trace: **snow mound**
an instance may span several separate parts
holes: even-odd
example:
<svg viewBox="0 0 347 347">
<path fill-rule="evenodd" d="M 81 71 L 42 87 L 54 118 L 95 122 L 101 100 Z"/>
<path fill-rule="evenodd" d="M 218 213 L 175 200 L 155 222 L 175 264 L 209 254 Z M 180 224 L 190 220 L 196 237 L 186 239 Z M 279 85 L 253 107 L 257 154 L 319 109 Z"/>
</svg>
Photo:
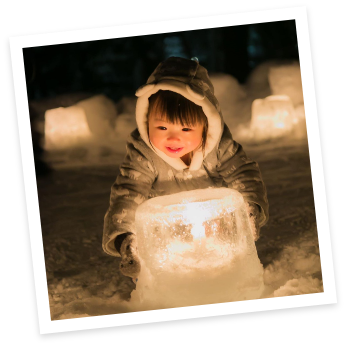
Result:
<svg viewBox="0 0 347 347">
<path fill-rule="evenodd" d="M 294 106 L 297 106 L 304 103 L 303 96 L 301 76 L 300 66 L 298 62 L 294 62 L 291 64 L 279 66 L 273 66 L 269 68 L 269 73 L 268 78 L 272 94 L 275 95 L 285 95 L 289 96 L 292 101 Z"/>
<path fill-rule="evenodd" d="M 319 279 L 310 277 L 306 278 L 302 278 L 289 280 L 286 284 L 282 286 L 278 289 L 274 291 L 274 297 L 280 297 L 284 296 L 297 295 L 314 293 L 318 293 L 323 291 L 323 287 L 322 283 Z"/>
<path fill-rule="evenodd" d="M 236 78 L 232 76 L 225 74 L 211 74 L 210 78 L 214 87 L 214 93 L 218 101 L 219 101 L 225 123 L 232 129 L 242 123 L 249 121 L 251 113 L 251 104 L 252 100 L 249 99 L 246 92 L 244 86 L 240 85 Z"/>
<path fill-rule="evenodd" d="M 266 286 L 271 291 L 270 297 L 279 296 L 294 295 L 321 292 L 323 291 L 323 285 L 321 275 L 321 268 L 318 241 L 317 233 L 312 229 L 291 243 L 285 246 L 277 258 L 272 261 L 265 269 L 264 274 L 264 282 Z"/>
<path fill-rule="evenodd" d="M 125 142 L 128 137 L 132 131 L 136 129 L 137 126 L 136 122 L 135 115 L 130 113 L 121 113 L 117 118 L 115 122 L 115 136 L 118 140 L 122 140 Z"/>
<path fill-rule="evenodd" d="M 273 76 L 275 79 L 277 75 L 276 68 L 281 70 L 277 70 L 280 76 L 283 74 L 283 68 L 288 71 L 292 69 L 296 69 L 298 65 L 298 62 L 294 60 L 270 60 L 259 64 L 252 70 L 247 79 L 245 85 L 248 93 L 254 94 L 258 93 L 258 98 L 263 98 L 273 93 L 271 87 L 269 76 L 271 71 L 275 71 Z"/>
<path fill-rule="evenodd" d="M 267 61 L 260 64 L 253 69 L 247 78 L 245 86 L 246 86 L 247 93 L 251 95 L 255 98 L 264 98 L 272 94 L 268 78 L 270 69 L 273 67 L 279 66 L 284 63 L 280 61 L 273 60 L 271 61 Z"/>
</svg>

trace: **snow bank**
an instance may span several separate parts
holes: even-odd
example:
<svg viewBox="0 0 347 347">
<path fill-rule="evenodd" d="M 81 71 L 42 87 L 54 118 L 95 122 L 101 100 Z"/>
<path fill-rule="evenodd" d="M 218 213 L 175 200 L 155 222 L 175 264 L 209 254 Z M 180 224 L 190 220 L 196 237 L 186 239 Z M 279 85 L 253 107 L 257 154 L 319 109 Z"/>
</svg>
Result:
<svg viewBox="0 0 347 347">
<path fill-rule="evenodd" d="M 267 297 L 274 297 L 312 293 L 323 292 L 323 285 L 321 275 L 321 268 L 319 252 L 318 239 L 316 231 L 312 230 L 302 233 L 298 239 L 293 242 L 286 245 L 280 253 L 277 258 L 272 261 L 265 269 L 264 274 L 264 282 L 270 292 Z"/>
<path fill-rule="evenodd" d="M 246 81 L 245 86 L 247 93 L 253 97 L 253 99 L 260 98 L 264 98 L 272 94 L 268 77 L 269 76 L 269 72 L 272 67 L 280 66 L 283 62 L 274 60 L 272 61 L 267 61 L 260 64 L 253 69 L 249 75 Z"/>
<path fill-rule="evenodd" d="M 115 136 L 119 141 L 123 141 L 125 146 L 125 144 L 126 140 L 132 131 L 137 128 L 137 126 L 134 114 L 126 113 L 121 113 L 117 118 L 115 122 Z"/>
<path fill-rule="evenodd" d="M 274 297 L 288 296 L 293 295 L 297 295 L 315 293 L 322 292 L 323 288 L 322 281 L 316 278 L 315 279 L 311 277 L 305 278 L 293 279 L 288 281 L 285 285 L 274 291 Z"/>
<path fill-rule="evenodd" d="M 236 128 L 240 124 L 244 123 L 250 120 L 251 116 L 251 108 L 252 100 L 248 96 L 246 90 L 244 86 L 240 85 L 236 78 L 230 75 L 224 74 L 211 74 L 210 78 L 214 86 L 214 92 L 216 97 L 219 101 L 225 123 L 232 129 Z"/>
<path fill-rule="evenodd" d="M 91 259 L 83 263 L 86 271 L 77 271 L 76 275 L 67 275 L 62 279 L 55 278 L 50 280 L 49 291 L 50 306 L 52 320 L 74 318 L 150 310 L 163 308 L 163 303 L 157 295 L 148 293 L 151 300 L 141 300 L 141 286 L 136 290 L 132 292 L 130 301 L 122 293 L 130 289 L 130 279 L 122 277 L 118 270 L 118 259 L 100 260 Z M 265 287 L 263 293 L 259 298 L 267 298 L 323 292 L 318 242 L 316 231 L 312 229 L 304 232 L 296 239 L 285 245 L 283 249 L 271 263 L 265 267 L 263 276 Z M 202 290 L 200 285 L 195 288 L 196 298 L 207 294 L 209 287 Z M 189 302 L 190 295 L 186 299 L 182 297 L 181 303 L 190 306 L 195 303 Z M 212 302 L 222 302 L 221 298 L 215 295 L 208 299 Z M 64 250 L 64 256 L 74 259 L 77 255 L 69 254 L 69 250 Z M 226 288 L 226 283 L 222 281 L 218 283 L 218 278 L 214 285 Z M 166 307 L 173 307 L 172 301 L 166 300 Z M 55 254 L 60 262 L 64 261 L 61 254 Z M 97 261 L 97 270 L 89 267 Z M 255 291 L 252 298 L 259 297 L 259 291 Z M 177 293 L 179 295 L 184 293 L 181 288 Z M 276 240 L 272 240 L 271 244 L 276 244 Z M 242 268 L 246 273 L 246 264 Z M 245 300 L 241 296 L 238 300 Z M 59 252 L 53 248 L 54 253 Z M 111 268 L 110 265 L 112 261 L 114 263 Z M 68 247 L 64 246 L 61 251 Z"/>
<path fill-rule="evenodd" d="M 269 79 L 270 88 L 273 95 L 285 95 L 289 96 L 293 103 L 294 107 L 304 104 L 302 87 L 300 66 L 298 62 L 292 62 L 294 63 L 278 66 L 273 66 L 269 68 L 268 81 Z"/>
</svg>

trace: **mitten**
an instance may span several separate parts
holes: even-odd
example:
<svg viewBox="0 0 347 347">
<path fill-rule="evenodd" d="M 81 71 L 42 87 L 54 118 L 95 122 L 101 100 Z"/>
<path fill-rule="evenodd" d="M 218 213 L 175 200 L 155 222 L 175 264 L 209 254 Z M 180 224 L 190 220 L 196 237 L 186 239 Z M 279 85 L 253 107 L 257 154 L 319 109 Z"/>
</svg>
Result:
<svg viewBox="0 0 347 347">
<path fill-rule="evenodd" d="M 254 240 L 255 241 L 257 241 L 259 239 L 260 233 L 259 220 L 260 214 L 260 210 L 258 205 L 254 203 L 246 203 L 248 213 L 250 220 L 251 228 Z"/>
<path fill-rule="evenodd" d="M 138 255 L 136 236 L 133 234 L 129 233 L 122 242 L 120 248 L 121 259 L 120 266 L 120 270 L 123 275 L 136 279 L 140 273 L 141 267 L 140 259 Z"/>
</svg>

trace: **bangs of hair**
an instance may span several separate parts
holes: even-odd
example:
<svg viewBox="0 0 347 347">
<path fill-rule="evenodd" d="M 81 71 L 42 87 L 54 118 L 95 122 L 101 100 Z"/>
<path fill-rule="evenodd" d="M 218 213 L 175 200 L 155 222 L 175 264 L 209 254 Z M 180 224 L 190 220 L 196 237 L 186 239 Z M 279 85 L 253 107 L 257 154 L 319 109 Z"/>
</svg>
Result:
<svg viewBox="0 0 347 347">
<path fill-rule="evenodd" d="M 183 126 L 193 126 L 197 124 L 201 124 L 203 125 L 207 124 L 207 119 L 201 107 L 177 93 L 171 91 L 163 90 L 159 90 L 158 92 L 152 95 L 149 99 L 148 118 L 155 115 L 157 117 L 171 123 L 180 124 Z"/>
</svg>

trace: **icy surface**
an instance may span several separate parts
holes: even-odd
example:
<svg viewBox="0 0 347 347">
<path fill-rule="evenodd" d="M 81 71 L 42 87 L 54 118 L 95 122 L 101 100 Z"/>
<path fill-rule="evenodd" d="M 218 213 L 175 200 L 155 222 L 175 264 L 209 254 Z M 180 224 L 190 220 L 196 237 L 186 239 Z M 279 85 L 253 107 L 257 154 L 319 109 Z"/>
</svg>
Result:
<svg viewBox="0 0 347 347">
<path fill-rule="evenodd" d="M 255 298 L 259 298 L 263 290 L 263 268 L 258 258 L 251 231 L 248 217 L 242 195 L 237 191 L 225 188 L 211 188 L 178 193 L 173 195 L 151 199 L 140 206 L 136 214 L 136 230 L 142 266 L 143 270 L 139 277 L 137 285 L 136 294 L 142 302 L 150 302 L 157 307 L 169 307 L 189 305 L 204 304 Z"/>
</svg>

